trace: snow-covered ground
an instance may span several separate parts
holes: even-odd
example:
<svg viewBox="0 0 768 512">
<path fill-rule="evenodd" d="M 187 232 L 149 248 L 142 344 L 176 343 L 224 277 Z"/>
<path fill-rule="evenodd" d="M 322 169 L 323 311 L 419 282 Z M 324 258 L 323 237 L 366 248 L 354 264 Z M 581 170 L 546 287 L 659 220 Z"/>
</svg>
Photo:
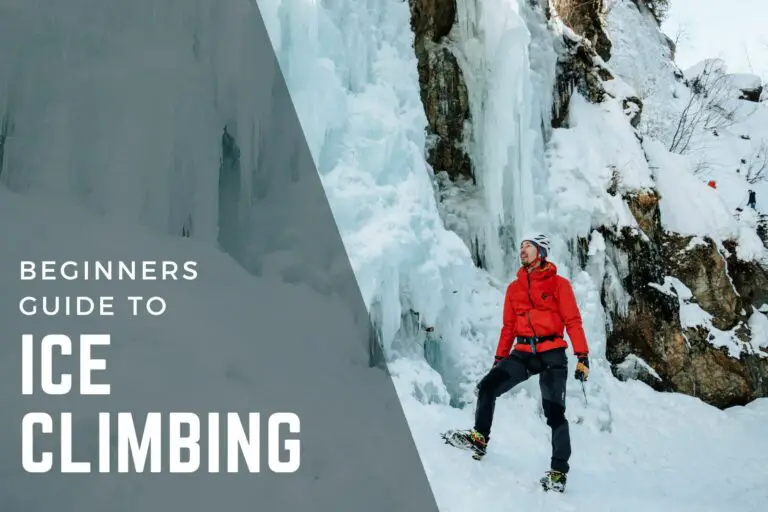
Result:
<svg viewBox="0 0 768 512">
<path fill-rule="evenodd" d="M 620 96 L 596 107 L 574 94 L 570 129 L 543 135 L 539 131 L 548 108 L 554 73 L 553 38 L 526 2 L 460 2 L 455 44 L 463 68 L 478 71 L 468 82 L 474 118 L 472 153 L 479 166 L 479 200 L 489 216 L 479 224 L 491 249 L 492 275 L 475 269 L 468 248 L 442 223 L 424 156 L 426 119 L 421 107 L 408 4 L 397 0 L 315 2 L 259 0 L 264 16 L 367 305 L 376 305 L 394 380 L 441 510 L 759 511 L 768 497 L 767 399 L 722 412 L 684 395 L 655 393 L 641 383 L 616 381 L 605 360 L 605 315 L 599 288 L 608 266 L 600 236 L 592 231 L 594 224 L 634 224 L 625 203 L 605 192 L 615 170 L 622 193 L 654 186 L 662 193 L 662 220 L 666 227 L 688 233 L 739 237 L 747 249 L 744 257 L 758 257 L 753 224 L 727 216 L 744 198 L 746 188 L 725 170 L 749 148 L 733 154 L 718 150 L 728 161 L 708 175 L 696 176 L 649 137 L 641 147 L 623 114 Z M 23 193 L 45 190 L 140 229 L 165 232 L 182 211 L 194 214 L 201 246 L 168 239 L 167 244 L 188 258 L 205 258 L 210 269 L 222 268 L 217 288 L 223 296 L 248 285 L 227 256 L 215 253 L 217 146 L 220 124 L 234 119 L 246 126 L 258 114 L 248 110 L 247 89 L 258 76 L 230 56 L 248 37 L 246 2 L 165 3 L 148 30 L 139 8 L 107 20 L 93 11 L 94 23 L 119 22 L 121 39 L 95 53 L 82 50 L 107 34 L 95 31 L 74 41 L 63 36 L 78 20 L 45 26 L 51 45 L 31 46 L 34 32 L 12 33 L 13 22 L 0 27 L 0 46 L 28 49 L 0 74 L 0 108 L 10 104 L 23 143 L 7 142 L 3 183 Z M 490 366 L 500 326 L 502 293 L 512 269 L 502 250 L 518 240 L 490 240 L 503 222 L 512 222 L 514 237 L 532 228 L 548 230 L 553 240 L 553 260 L 573 282 L 592 352 L 592 374 L 584 397 L 575 380 L 569 381 L 568 409 L 574 448 L 568 494 L 542 495 L 535 482 L 547 467 L 550 434 L 539 409 L 536 378 L 500 399 L 489 455 L 480 463 L 440 442 L 439 431 L 472 425 L 473 386 Z M 646 102 L 647 132 L 666 126 L 676 103 L 669 90 L 686 91 L 676 83 L 661 40 L 628 0 L 616 0 L 607 18 L 615 54 L 608 67 L 618 76 L 608 91 L 635 90 Z M 67 210 L 42 201 L 13 199 L 3 190 L 3 237 L 20 241 L 12 253 L 0 252 L 0 259 L 24 254 L 25 218 L 56 218 L 66 227 Z M 147 63 L 137 58 L 144 44 L 151 45 L 153 55 L 176 63 L 163 71 L 163 87 L 154 90 L 141 72 L 137 88 L 129 87 L 131 72 L 144 70 Z M 428 361 L 422 348 L 427 333 L 398 333 L 402 311 L 414 309 L 440 342 L 436 357 Z M 591 237 L 589 267 L 581 272 L 567 243 L 575 236 Z M 193 60 L 188 43 L 198 37 L 205 52 L 202 61 Z M 231 330 L 252 319 L 223 314 Z M 216 305 L 211 301 L 185 304 L 191 314 Z M 119 70 L 108 65 L 110 50 L 125 57 Z M 90 3 L 84 0 L 61 8 L 60 17 Z M 748 129 L 768 133 L 768 124 L 758 118 Z M 758 189 L 758 207 L 768 204 L 768 189 Z M 765 322 L 757 321 L 756 336 L 768 337 Z M 717 193 L 705 187 L 710 176 L 718 180 Z M 172 173 L 182 167 L 194 186 Z M 67 62 L 67 80 L 54 80 Z M 81 231 L 59 240 L 82 241 Z M 731 128 L 729 140 L 744 134 Z M 95 223 L 87 235 L 99 238 Z M 125 120 L 113 131 L 112 119 Z M 70 54 L 58 51 L 65 40 Z"/>
<path fill-rule="evenodd" d="M 668 512 L 723 511 L 727 510 L 757 512 L 764 509 L 766 497 L 765 482 L 766 442 L 762 433 L 768 414 L 767 400 L 724 412 L 703 406 L 693 398 L 677 395 L 660 395 L 636 382 L 621 384 L 606 381 L 604 390 L 610 398 L 610 416 L 590 402 L 586 404 L 575 394 L 570 397 L 568 415 L 574 453 L 566 495 L 546 495 L 539 490 L 536 478 L 548 468 L 550 445 L 546 424 L 538 408 L 538 393 L 523 392 L 499 401 L 491 445 L 483 462 L 474 461 L 467 453 L 444 445 L 434 433 L 447 425 L 470 425 L 471 417 L 468 411 L 404 402 L 440 509 L 448 511 L 490 510 L 575 511 L 585 508 L 601 512 L 658 510 Z"/>
</svg>

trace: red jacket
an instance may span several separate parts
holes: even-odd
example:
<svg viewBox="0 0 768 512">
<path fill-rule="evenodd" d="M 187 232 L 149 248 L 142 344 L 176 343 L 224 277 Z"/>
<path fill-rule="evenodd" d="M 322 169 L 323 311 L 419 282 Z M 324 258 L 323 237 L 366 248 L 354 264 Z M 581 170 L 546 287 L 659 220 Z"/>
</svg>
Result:
<svg viewBox="0 0 768 512">
<path fill-rule="evenodd" d="M 538 352 L 569 346 L 563 338 L 564 327 L 566 328 L 575 354 L 588 354 L 588 347 L 582 325 L 581 317 L 570 282 L 562 276 L 557 275 L 557 267 L 548 261 L 543 267 L 537 267 L 529 274 L 524 267 L 519 268 L 516 279 L 507 287 L 503 311 L 503 323 L 496 353 L 496 359 L 504 358 L 509 355 L 517 336 L 527 337 L 556 335 L 556 339 L 543 341 L 535 345 Z M 514 348 L 519 351 L 531 352 L 531 345 L 518 343 Z"/>
</svg>

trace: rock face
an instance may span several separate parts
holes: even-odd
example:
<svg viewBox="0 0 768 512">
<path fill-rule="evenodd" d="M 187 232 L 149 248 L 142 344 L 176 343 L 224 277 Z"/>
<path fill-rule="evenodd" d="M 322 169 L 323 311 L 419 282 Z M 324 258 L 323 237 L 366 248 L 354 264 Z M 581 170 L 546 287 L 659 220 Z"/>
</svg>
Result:
<svg viewBox="0 0 768 512">
<path fill-rule="evenodd" d="M 604 0 L 552 0 L 553 6 L 565 24 L 575 32 L 590 42 L 597 54 L 605 61 L 610 60 L 612 43 L 603 29 L 603 21 L 601 17 L 604 7 Z"/>
<path fill-rule="evenodd" d="M 461 71 L 455 57 L 443 43 L 453 27 L 456 16 L 456 7 L 455 0 L 410 0 L 411 26 L 415 37 L 414 46 L 417 59 L 422 101 L 429 125 L 430 145 L 427 156 L 427 160 L 436 172 L 446 171 L 450 177 L 473 177 L 471 162 L 469 157 L 462 146 L 465 122 L 469 119 L 469 103 L 466 85 Z"/>
<path fill-rule="evenodd" d="M 740 318 L 739 311 L 744 309 L 740 299 L 730 281 L 727 271 L 725 258 L 718 251 L 715 245 L 711 240 L 707 239 L 705 244 L 696 244 L 689 246 L 691 238 L 685 237 L 665 236 L 665 255 L 667 259 L 666 264 L 669 274 L 679 279 L 690 289 L 698 304 L 706 311 L 714 315 L 713 324 L 717 329 L 728 330 L 735 327 Z"/>
<path fill-rule="evenodd" d="M 551 127 L 556 128 L 567 127 L 568 109 L 572 93 L 575 89 L 590 102 L 599 103 L 605 99 L 606 92 L 601 82 L 613 78 L 610 72 L 600 61 L 599 57 L 606 62 L 610 57 L 611 44 L 602 26 L 602 20 L 599 14 L 603 8 L 603 0 L 551 0 L 545 10 L 547 19 L 552 19 L 552 8 L 564 23 L 575 32 L 576 37 L 566 33 L 561 40 L 561 47 L 558 53 L 557 67 L 551 118 Z M 637 97 L 625 103 L 625 110 L 636 115 L 639 123 L 639 113 L 642 108 L 642 103 Z"/>
<path fill-rule="evenodd" d="M 576 90 L 590 102 L 599 103 L 603 101 L 606 93 L 602 84 L 602 80 L 609 80 L 613 77 L 606 68 L 595 63 L 594 56 L 594 50 L 587 46 L 581 41 L 576 41 L 566 37 L 563 41 L 563 50 L 559 56 L 557 64 L 557 75 L 552 110 L 551 124 L 553 128 L 567 127 L 568 108 L 573 90 Z"/>
<path fill-rule="evenodd" d="M 739 307 L 743 308 L 750 312 L 750 306 L 759 310 L 763 305 L 768 304 L 768 269 L 754 262 L 745 262 L 736 258 L 736 246 L 731 242 L 726 242 L 724 245 L 728 252 L 727 261 L 728 274 L 732 280 L 740 301 Z"/>
<path fill-rule="evenodd" d="M 627 194 L 624 198 L 629 208 L 639 225 L 641 230 L 652 240 L 658 239 L 662 232 L 659 205 L 659 197 L 653 190 L 645 193 L 637 193 Z"/>
<path fill-rule="evenodd" d="M 693 243 L 692 237 L 681 237 L 664 232 L 659 220 L 658 199 L 654 193 L 624 197 L 642 231 L 626 229 L 619 233 L 606 229 L 602 231 L 611 253 L 617 251 L 626 256 L 628 267 L 624 285 L 629 301 L 626 315 L 610 312 L 612 327 L 608 332 L 607 356 L 617 377 L 642 380 L 657 390 L 682 392 L 698 397 L 710 404 L 720 407 L 744 404 L 758 397 L 768 396 L 768 352 L 762 355 L 754 352 L 748 343 L 743 344 L 740 358 L 731 357 L 726 349 L 715 347 L 710 340 L 712 335 L 706 326 L 684 327 L 681 322 L 680 305 L 691 302 L 710 314 L 712 327 L 722 331 L 732 331 L 744 342 L 748 342 L 750 334 L 747 322 L 753 305 L 759 303 L 768 292 L 768 273 L 757 264 L 737 260 L 733 246 L 723 255 L 711 240 L 705 239 L 703 243 Z M 692 298 L 681 297 L 674 289 L 663 289 L 667 277 L 675 277 L 691 291 Z M 638 358 L 653 371 L 642 369 L 628 376 L 628 368 L 637 368 L 638 364 L 630 365 Z"/>
<path fill-rule="evenodd" d="M 643 104 L 641 99 L 635 96 L 630 96 L 622 100 L 624 112 L 630 119 L 630 123 L 634 128 L 638 127 L 641 117 L 643 108 Z"/>
<path fill-rule="evenodd" d="M 757 103 L 759 103 L 763 92 L 763 86 L 761 85 L 754 88 L 745 89 L 741 89 L 740 99 Z"/>
<path fill-rule="evenodd" d="M 758 234 L 766 248 L 768 248 L 768 214 L 760 214 L 759 217 L 757 231 Z"/>
</svg>

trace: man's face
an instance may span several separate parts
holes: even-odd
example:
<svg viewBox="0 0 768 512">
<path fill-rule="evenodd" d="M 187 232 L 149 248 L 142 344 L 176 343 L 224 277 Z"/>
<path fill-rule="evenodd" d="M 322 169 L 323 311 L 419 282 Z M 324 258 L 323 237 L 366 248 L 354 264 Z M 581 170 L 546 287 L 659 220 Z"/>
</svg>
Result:
<svg viewBox="0 0 768 512">
<path fill-rule="evenodd" d="M 535 245 L 528 241 L 524 241 L 521 245 L 520 250 L 520 259 L 523 266 L 528 266 L 536 260 L 538 256 L 538 250 Z"/>
</svg>

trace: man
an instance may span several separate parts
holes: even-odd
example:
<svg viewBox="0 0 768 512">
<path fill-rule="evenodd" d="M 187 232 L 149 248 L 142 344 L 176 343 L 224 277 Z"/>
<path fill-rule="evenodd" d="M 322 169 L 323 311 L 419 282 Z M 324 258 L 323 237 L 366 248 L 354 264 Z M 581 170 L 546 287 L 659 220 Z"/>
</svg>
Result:
<svg viewBox="0 0 768 512">
<path fill-rule="evenodd" d="M 748 190 L 748 199 L 747 206 L 753 209 L 756 209 L 756 195 L 755 191 L 751 190 Z"/>
<path fill-rule="evenodd" d="M 544 234 L 533 234 L 523 238 L 520 249 L 521 266 L 514 281 L 507 288 L 503 311 L 503 323 L 492 369 L 478 384 L 474 429 L 459 433 L 475 453 L 474 457 L 478 459 L 485 455 L 490 433 L 496 399 L 533 375 L 538 375 L 544 412 L 552 434 L 551 470 L 540 480 L 545 489 L 564 491 L 571 452 L 569 425 L 564 413 L 567 375 L 566 342 L 562 336 L 565 327 L 578 360 L 575 373 L 575 379 L 586 381 L 589 372 L 588 349 L 580 314 L 570 282 L 557 274 L 557 266 L 546 260 L 551 244 Z"/>
</svg>

